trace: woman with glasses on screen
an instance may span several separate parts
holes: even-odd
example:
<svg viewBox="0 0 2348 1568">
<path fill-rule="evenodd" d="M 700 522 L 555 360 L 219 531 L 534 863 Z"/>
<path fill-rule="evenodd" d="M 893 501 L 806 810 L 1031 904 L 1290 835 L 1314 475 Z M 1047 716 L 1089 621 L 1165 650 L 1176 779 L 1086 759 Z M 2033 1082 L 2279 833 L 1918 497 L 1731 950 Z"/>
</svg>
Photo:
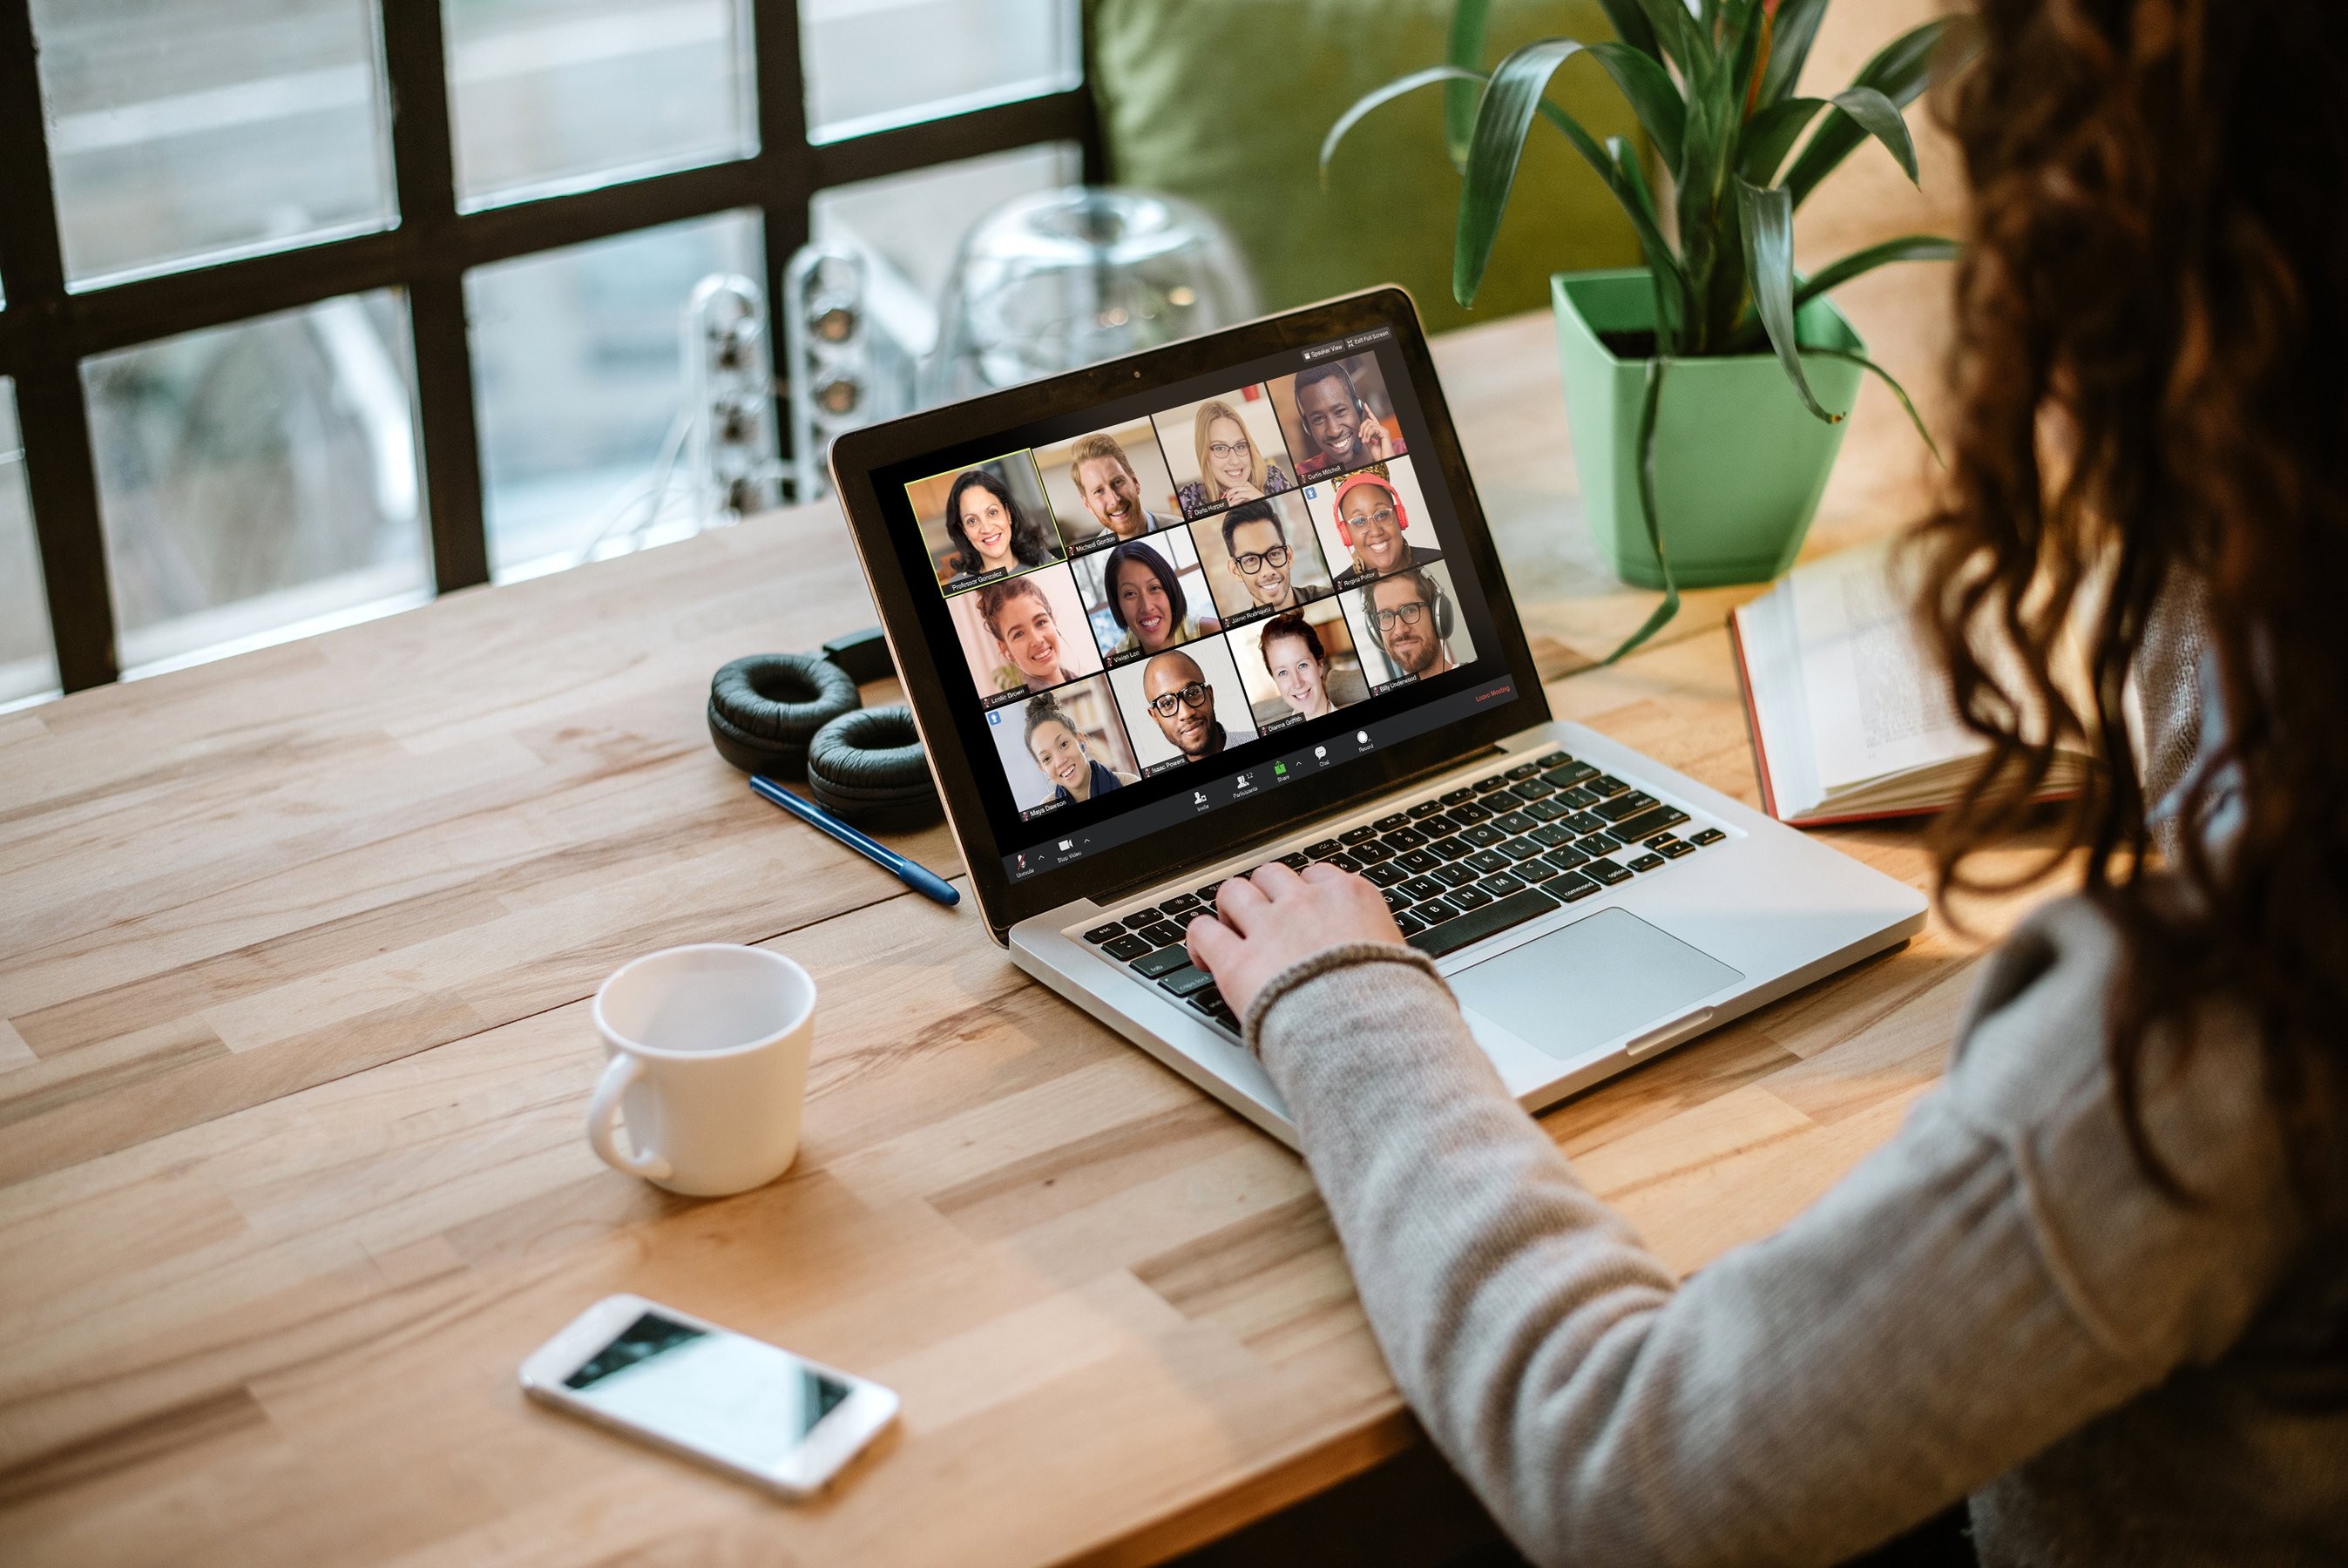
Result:
<svg viewBox="0 0 2348 1568">
<path fill-rule="evenodd" d="M 1194 442 L 1200 479 L 1180 486 L 1176 497 L 1186 518 L 1194 518 L 1230 503 L 1263 499 L 1264 496 L 1293 490 L 1296 482 L 1279 461 L 1268 458 L 1249 436 L 1237 408 L 1219 398 L 1200 405 L 1194 421 Z"/>
<path fill-rule="evenodd" d="M 1112 619 L 1125 634 L 1111 651 L 1111 657 L 1155 653 L 1220 630 L 1220 621 L 1211 617 L 1189 618 L 1186 596 L 1175 569 L 1159 550 L 1145 541 L 1128 541 L 1113 548 L 1104 558 L 1104 586 Z"/>
<path fill-rule="evenodd" d="M 1054 527 L 1022 511 L 1004 480 L 982 468 L 960 474 L 950 491 L 945 510 L 945 525 L 953 547 L 948 569 L 957 578 L 983 578 L 1050 564 L 1065 555 Z"/>
<path fill-rule="evenodd" d="M 1033 698 L 1025 705 L 1025 735 L 1028 751 L 1054 791 L 1053 799 L 1059 804 L 1079 804 L 1134 782 L 1137 776 L 1112 769 L 1091 755 L 1090 749 L 1073 720 L 1050 696 Z"/>
<path fill-rule="evenodd" d="M 1398 490 L 1380 468 L 1355 474 L 1340 484 L 1333 503 L 1342 541 L 1351 552 L 1352 564 L 1338 575 L 1335 585 L 1341 592 L 1407 567 L 1423 566 L 1442 559 L 1439 548 L 1412 546 L 1404 538 L 1410 521 Z"/>
</svg>

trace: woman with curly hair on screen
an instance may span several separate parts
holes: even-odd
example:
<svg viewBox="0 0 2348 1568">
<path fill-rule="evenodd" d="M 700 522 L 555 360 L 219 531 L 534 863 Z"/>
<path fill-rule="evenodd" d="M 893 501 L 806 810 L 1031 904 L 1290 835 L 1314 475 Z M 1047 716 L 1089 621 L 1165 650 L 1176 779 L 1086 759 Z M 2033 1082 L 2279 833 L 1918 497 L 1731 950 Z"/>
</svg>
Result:
<svg viewBox="0 0 2348 1568">
<path fill-rule="evenodd" d="M 1956 712 L 1990 748 L 1962 801 L 1934 825 L 1941 889 L 2013 891 L 2019 864 L 2057 891 L 1980 964 L 1942 1080 L 1886 1143 L 1802 1214 L 1683 1279 L 1591 1190 L 1502 1087 L 1433 964 L 1401 942 L 1376 887 L 1334 867 L 1269 866 L 1227 883 L 1188 935 L 1286 1102 L 1394 1378 L 1436 1442 L 1527 1555 L 1553 1563 L 1835 1563 L 1911 1531 L 1901 1559 L 2025 1564 L 2343 1564 L 2348 1555 L 2348 6 L 2302 0 L 1979 0 L 1980 49 L 1948 108 L 1972 190 L 1972 240 L 1956 276 L 1951 472 L 1910 548 L 1921 559 L 1920 617 Z M 2065 743 L 2098 757 L 2088 790 L 2050 824 L 2029 807 Z M 2058 681 L 2057 644 L 2084 621 L 2090 681 Z"/>
</svg>

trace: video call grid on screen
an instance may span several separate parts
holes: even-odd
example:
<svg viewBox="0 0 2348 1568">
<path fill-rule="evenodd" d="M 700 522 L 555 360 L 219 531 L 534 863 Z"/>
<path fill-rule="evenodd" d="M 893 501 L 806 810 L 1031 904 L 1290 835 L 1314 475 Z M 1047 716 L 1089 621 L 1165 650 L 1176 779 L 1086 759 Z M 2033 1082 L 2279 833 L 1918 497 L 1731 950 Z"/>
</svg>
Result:
<svg viewBox="0 0 2348 1568">
<path fill-rule="evenodd" d="M 1006 433 L 962 463 L 915 463 L 901 484 L 922 563 L 938 586 L 953 635 L 932 638 L 942 668 L 959 661 L 970 680 L 970 717 L 985 726 L 972 752 L 1000 845 L 1021 847 L 1014 824 L 1037 823 L 1032 843 L 1180 787 L 1120 792 L 1222 759 L 1240 766 L 1251 742 L 1276 734 L 1285 743 L 1413 705 L 1413 690 L 1468 670 L 1490 643 L 1472 629 L 1488 622 L 1482 592 L 1445 547 L 1458 527 L 1439 476 L 1420 474 L 1410 453 L 1426 443 L 1422 415 L 1391 339 L 1348 355 L 1310 361 L 1298 350 Z"/>
</svg>

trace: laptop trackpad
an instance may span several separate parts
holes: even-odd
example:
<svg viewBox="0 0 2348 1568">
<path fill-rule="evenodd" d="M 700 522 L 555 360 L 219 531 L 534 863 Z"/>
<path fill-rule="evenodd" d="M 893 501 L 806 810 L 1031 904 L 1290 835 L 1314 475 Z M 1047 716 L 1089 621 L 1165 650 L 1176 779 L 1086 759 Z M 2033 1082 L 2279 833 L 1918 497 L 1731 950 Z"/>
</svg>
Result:
<svg viewBox="0 0 2348 1568">
<path fill-rule="evenodd" d="M 1465 1005 L 1551 1056 L 1568 1061 L 1669 1016 L 1744 978 L 1740 972 L 1621 908 L 1609 908 L 1450 976 L 1450 985 Z"/>
</svg>

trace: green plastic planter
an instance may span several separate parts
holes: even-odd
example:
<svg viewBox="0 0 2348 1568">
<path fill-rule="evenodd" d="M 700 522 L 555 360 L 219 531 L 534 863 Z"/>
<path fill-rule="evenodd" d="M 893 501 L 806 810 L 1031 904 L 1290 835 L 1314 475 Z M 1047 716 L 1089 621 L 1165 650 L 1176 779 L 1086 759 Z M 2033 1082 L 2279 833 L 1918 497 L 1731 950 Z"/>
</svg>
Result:
<svg viewBox="0 0 2348 1568">
<path fill-rule="evenodd" d="M 1804 406 L 1774 355 L 1673 360 L 1664 377 L 1657 419 L 1655 467 L 1659 527 L 1678 585 L 1688 588 L 1766 581 L 1791 567 L 1817 509 L 1847 425 L 1821 422 Z M 1599 333 L 1653 330 L 1654 296 L 1644 270 L 1555 274 L 1552 290 L 1568 411 L 1586 511 L 1597 544 L 1616 574 L 1627 583 L 1657 589 L 1664 584 L 1647 536 L 1637 482 L 1637 436 L 1647 362 L 1619 359 L 1600 341 Z M 1861 369 L 1851 362 L 1805 353 L 1804 366 L 1818 401 L 1830 411 L 1849 410 L 1856 401 Z M 1865 353 L 1860 338 L 1831 302 L 1820 297 L 1798 312 L 1797 329 L 1802 344 Z"/>
</svg>

